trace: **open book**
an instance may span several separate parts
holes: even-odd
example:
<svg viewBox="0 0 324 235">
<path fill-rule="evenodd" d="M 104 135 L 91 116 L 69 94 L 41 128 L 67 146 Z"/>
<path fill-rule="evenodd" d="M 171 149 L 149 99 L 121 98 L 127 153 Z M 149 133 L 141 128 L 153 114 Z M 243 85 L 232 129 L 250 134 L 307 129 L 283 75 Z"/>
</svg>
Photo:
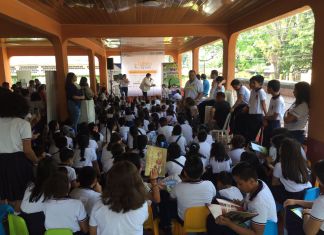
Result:
<svg viewBox="0 0 324 235">
<path fill-rule="evenodd" d="M 295 208 L 291 209 L 291 210 L 294 214 L 300 218 L 302 218 L 302 216 L 303 208 L 299 207 Z"/>
<path fill-rule="evenodd" d="M 233 222 L 237 224 L 241 224 L 252 219 L 253 218 L 258 215 L 257 213 L 247 212 L 248 211 L 243 211 L 243 208 L 236 204 L 232 203 L 232 202 L 221 199 L 217 199 L 217 204 L 208 204 L 207 206 L 214 218 L 216 219 L 217 217 L 222 215 L 228 218 Z"/>
<path fill-rule="evenodd" d="M 157 169 L 159 177 L 165 177 L 166 160 L 167 156 L 167 149 L 153 146 L 147 146 L 146 158 L 145 175 L 145 176 L 149 176 L 152 169 L 155 168 Z"/>
<path fill-rule="evenodd" d="M 267 148 L 264 147 L 260 145 L 256 144 L 252 142 L 249 144 L 251 145 L 251 149 L 256 152 L 258 152 L 266 155 L 267 153 L 268 155 L 268 151 Z"/>
</svg>

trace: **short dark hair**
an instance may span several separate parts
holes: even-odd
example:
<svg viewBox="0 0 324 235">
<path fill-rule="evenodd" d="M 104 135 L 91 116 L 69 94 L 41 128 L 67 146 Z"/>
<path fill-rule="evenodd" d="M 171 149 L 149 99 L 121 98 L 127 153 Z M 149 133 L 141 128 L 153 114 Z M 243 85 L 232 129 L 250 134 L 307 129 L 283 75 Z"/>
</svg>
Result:
<svg viewBox="0 0 324 235">
<path fill-rule="evenodd" d="M 45 182 L 44 189 L 44 195 L 45 199 L 60 198 L 64 198 L 68 196 L 69 190 L 69 182 L 67 174 L 59 171 L 57 172 Z"/>
<path fill-rule="evenodd" d="M 275 92 L 279 92 L 280 88 L 280 81 L 275 79 L 270 81 L 269 81 L 267 85 L 267 87 L 274 91 Z"/>
<path fill-rule="evenodd" d="M 148 73 L 147 72 L 146 77 L 150 77 L 151 75 L 152 74 Z"/>
<path fill-rule="evenodd" d="M 201 79 L 206 80 L 204 79 L 208 79 L 207 78 L 206 74 L 201 74 Z"/>
<path fill-rule="evenodd" d="M 167 119 L 165 117 L 161 117 L 159 120 L 160 125 L 162 126 L 163 125 L 167 125 Z"/>
<path fill-rule="evenodd" d="M 254 81 L 258 82 L 260 85 L 263 85 L 264 79 L 265 78 L 261 75 L 256 75 L 254 76 L 250 79 L 254 78 Z"/>
<path fill-rule="evenodd" d="M 232 139 L 231 140 L 231 144 L 233 149 L 243 148 L 245 145 L 245 141 L 246 141 L 244 137 L 245 136 L 239 135 L 234 135 Z"/>
<path fill-rule="evenodd" d="M 218 181 L 224 185 L 232 185 L 233 181 L 233 178 L 231 173 L 224 171 L 220 172 L 217 176 L 216 179 L 217 183 Z"/>
<path fill-rule="evenodd" d="M 178 113 L 177 118 L 178 123 L 181 124 L 185 124 L 186 118 L 184 113 Z"/>
<path fill-rule="evenodd" d="M 234 79 L 233 81 L 232 79 L 231 86 L 238 86 L 242 85 L 241 81 L 237 79 Z"/>
<path fill-rule="evenodd" d="M 215 75 L 218 76 L 218 71 L 216 70 L 212 70 L 211 73 L 211 75 Z"/>
<path fill-rule="evenodd" d="M 80 186 L 84 188 L 90 188 L 90 187 L 94 182 L 97 176 L 97 174 L 94 168 L 90 166 L 86 166 L 82 168 L 81 168 L 78 175 L 78 179 L 80 183 Z"/>
<path fill-rule="evenodd" d="M 182 131 L 182 129 L 180 125 L 175 125 L 172 132 L 173 135 L 181 135 Z"/>
<path fill-rule="evenodd" d="M 200 130 L 197 136 L 197 137 L 199 141 L 199 142 L 203 142 L 206 141 L 207 137 L 207 132 L 204 130 Z"/>
<path fill-rule="evenodd" d="M 216 97 L 219 97 L 225 99 L 226 97 L 224 92 L 217 92 Z"/>
<path fill-rule="evenodd" d="M 258 178 L 257 172 L 256 172 L 255 168 L 248 163 L 246 162 L 240 162 L 233 168 L 232 173 L 233 176 L 236 176 L 245 181 L 246 181 L 252 178 L 252 179 L 257 180 Z"/>
<path fill-rule="evenodd" d="M 316 176 L 317 176 L 321 183 L 322 184 L 324 184 L 324 160 L 319 160 L 321 161 L 316 162 L 314 166 L 314 172 Z"/>
<path fill-rule="evenodd" d="M 118 143 L 113 143 L 115 144 L 112 144 L 111 148 L 111 152 L 114 158 L 116 158 L 120 157 L 121 154 L 125 152 L 125 150 L 122 144 Z"/>
<path fill-rule="evenodd" d="M 54 140 L 55 146 L 59 149 L 61 149 L 67 147 L 67 139 L 66 137 L 61 135 L 61 133 L 57 133 L 55 134 L 54 135 Z"/>
<path fill-rule="evenodd" d="M 220 83 L 220 82 L 224 81 L 224 80 L 223 76 L 219 76 L 216 78 L 216 82 Z"/>
<path fill-rule="evenodd" d="M 180 146 L 176 143 L 174 143 L 176 142 L 172 143 L 168 146 L 167 155 L 167 161 L 170 161 L 177 158 L 181 156 L 181 150 Z"/>
<path fill-rule="evenodd" d="M 190 179 L 198 179 L 202 176 L 203 172 L 203 165 L 202 161 L 199 157 L 193 156 L 192 157 L 188 157 L 186 161 L 183 169 L 184 171 Z"/>
<path fill-rule="evenodd" d="M 73 150 L 66 147 L 61 150 L 60 151 L 60 159 L 62 163 L 63 161 L 63 163 L 69 160 L 69 159 L 73 159 L 74 155 L 74 151 Z"/>
<path fill-rule="evenodd" d="M 226 151 L 224 144 L 220 142 L 214 142 L 211 147 L 210 156 L 215 158 L 216 161 L 221 162 L 229 160 L 229 157 Z"/>
<path fill-rule="evenodd" d="M 141 167 L 141 160 L 139 154 L 132 152 L 126 152 L 122 154 L 121 155 L 118 159 L 115 159 L 114 161 L 114 165 L 117 162 L 124 161 L 128 161 L 134 164 L 139 171 Z"/>
<path fill-rule="evenodd" d="M 0 92 L 0 117 L 6 118 L 7 117 L 16 117 L 23 118 L 28 114 L 29 110 L 29 106 L 25 98 L 22 96 L 16 93 L 10 92 Z"/>
</svg>

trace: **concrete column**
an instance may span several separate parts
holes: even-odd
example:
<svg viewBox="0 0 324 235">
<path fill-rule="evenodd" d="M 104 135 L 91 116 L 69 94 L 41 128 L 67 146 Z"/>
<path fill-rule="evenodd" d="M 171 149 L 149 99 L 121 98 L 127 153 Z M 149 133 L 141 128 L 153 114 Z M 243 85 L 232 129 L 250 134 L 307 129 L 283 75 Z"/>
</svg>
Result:
<svg viewBox="0 0 324 235">
<path fill-rule="evenodd" d="M 195 48 L 192 51 L 192 69 L 195 70 L 195 71 L 198 75 L 199 71 L 199 47 Z"/>
<path fill-rule="evenodd" d="M 308 155 L 312 163 L 324 158 L 324 127 L 323 123 L 324 117 L 323 107 L 324 99 L 324 94 L 323 90 L 324 84 L 323 74 L 324 56 L 324 49 L 323 45 L 324 39 L 324 29 L 323 25 L 324 19 L 324 1 L 314 1 L 311 5 L 314 15 L 315 19 L 314 40 L 313 48 L 312 69 L 311 99 L 310 108 L 310 114 L 309 127 L 308 140 L 307 144 L 308 146 Z"/>
<path fill-rule="evenodd" d="M 180 86 L 181 88 L 183 84 L 182 83 L 182 54 L 179 53 L 176 58 L 177 67 L 178 71 L 179 83 L 180 81 Z"/>
<path fill-rule="evenodd" d="M 96 82 L 95 65 L 95 56 L 93 51 L 92 50 L 88 50 L 88 56 L 89 70 L 90 86 L 95 95 L 97 93 L 96 88 L 97 80 Z"/>
<path fill-rule="evenodd" d="M 108 81 L 107 78 L 108 80 L 107 69 L 107 58 L 104 56 L 100 56 L 98 57 L 99 63 L 100 79 L 100 86 L 102 87 L 106 87 L 104 88 L 108 89 L 107 85 Z"/>
<path fill-rule="evenodd" d="M 1 86 L 3 82 L 8 82 L 10 85 L 11 87 L 12 83 L 10 67 L 9 58 L 7 54 L 7 50 L 5 45 L 4 43 L 4 39 L 0 39 L 0 77 L 0 84 Z"/>
<path fill-rule="evenodd" d="M 67 107 L 66 91 L 65 86 L 65 82 L 66 76 L 68 72 L 67 46 L 67 41 L 60 41 L 62 40 L 56 38 L 52 40 L 53 45 L 54 47 L 56 64 L 57 78 L 56 86 L 57 94 L 57 103 L 58 117 L 60 121 L 64 121 L 69 117 Z"/>
<path fill-rule="evenodd" d="M 223 39 L 223 76 L 226 81 L 226 90 L 231 89 L 231 85 L 230 87 L 231 82 L 235 77 L 235 70 L 236 50 L 236 43 L 238 35 L 237 33 L 230 35 L 229 39 Z"/>
</svg>

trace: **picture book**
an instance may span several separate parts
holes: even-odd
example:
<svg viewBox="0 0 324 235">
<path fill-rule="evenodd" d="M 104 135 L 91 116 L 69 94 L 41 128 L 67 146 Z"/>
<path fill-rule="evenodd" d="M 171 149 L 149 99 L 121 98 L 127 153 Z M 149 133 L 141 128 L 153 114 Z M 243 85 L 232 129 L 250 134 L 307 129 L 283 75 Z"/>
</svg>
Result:
<svg viewBox="0 0 324 235">
<path fill-rule="evenodd" d="M 158 172 L 159 177 L 164 177 L 165 175 L 166 162 L 167 154 L 167 149 L 148 145 L 147 148 L 146 157 L 145 176 L 149 176 L 152 169 L 156 168 Z"/>
<path fill-rule="evenodd" d="M 294 208 L 290 210 L 294 213 L 294 214 L 300 218 L 302 218 L 302 216 L 303 208 L 299 207 L 298 208 Z"/>
</svg>

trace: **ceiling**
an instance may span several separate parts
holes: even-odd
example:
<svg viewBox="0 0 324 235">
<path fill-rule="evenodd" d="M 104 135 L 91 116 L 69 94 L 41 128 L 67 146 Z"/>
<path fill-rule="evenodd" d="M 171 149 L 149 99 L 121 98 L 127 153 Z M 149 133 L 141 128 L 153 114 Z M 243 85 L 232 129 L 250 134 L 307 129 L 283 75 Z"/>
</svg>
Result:
<svg viewBox="0 0 324 235">
<path fill-rule="evenodd" d="M 218 24 L 227 23 L 242 16 L 259 7 L 274 1 L 272 0 L 18 0 L 56 20 L 62 24 L 154 24 Z"/>
</svg>

